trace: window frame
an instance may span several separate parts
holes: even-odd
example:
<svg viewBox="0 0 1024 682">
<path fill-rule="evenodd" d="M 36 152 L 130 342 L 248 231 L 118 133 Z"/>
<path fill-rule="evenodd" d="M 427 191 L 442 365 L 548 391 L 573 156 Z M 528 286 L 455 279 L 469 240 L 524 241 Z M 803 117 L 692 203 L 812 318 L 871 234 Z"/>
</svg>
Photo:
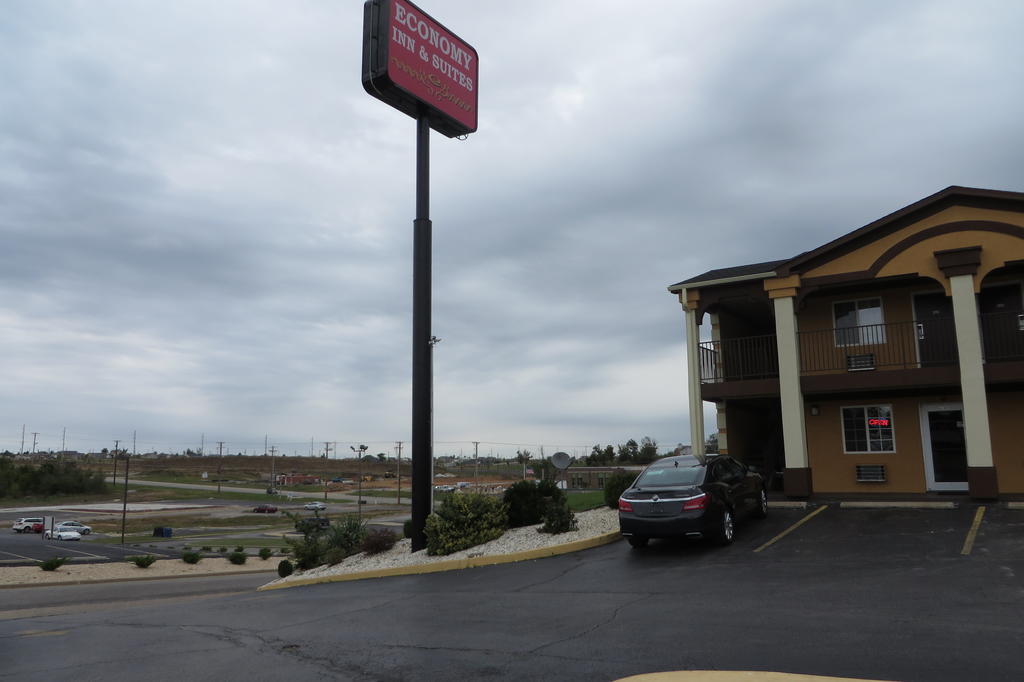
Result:
<svg viewBox="0 0 1024 682">
<path fill-rule="evenodd" d="M 840 405 L 839 410 L 840 436 L 842 441 L 843 453 L 851 455 L 862 455 L 895 454 L 897 450 L 895 439 L 895 426 L 891 423 L 895 420 L 893 404 L 876 403 L 870 404 Z M 871 450 L 871 433 L 867 423 L 867 410 L 871 408 L 882 408 L 888 410 L 890 422 L 889 428 L 890 432 L 891 449 L 885 450 Z M 844 411 L 848 409 L 860 409 L 864 411 L 863 415 L 867 450 L 849 450 L 847 442 Z"/>
<path fill-rule="evenodd" d="M 884 307 L 884 301 L 882 296 L 873 296 L 854 299 L 848 299 L 836 300 L 831 303 L 833 326 L 833 340 L 836 348 L 844 348 L 862 346 L 875 346 L 887 343 L 885 324 L 886 317 Z M 859 304 L 868 301 L 877 301 L 881 322 L 866 325 L 860 324 L 859 313 Z M 836 305 L 853 303 L 858 324 L 851 327 L 839 327 L 836 311 Z M 879 339 L 868 343 L 864 339 L 864 327 L 879 327 Z M 849 334 L 852 329 L 857 329 L 857 336 L 855 341 L 851 343 L 844 343 L 840 341 L 841 334 Z"/>
</svg>

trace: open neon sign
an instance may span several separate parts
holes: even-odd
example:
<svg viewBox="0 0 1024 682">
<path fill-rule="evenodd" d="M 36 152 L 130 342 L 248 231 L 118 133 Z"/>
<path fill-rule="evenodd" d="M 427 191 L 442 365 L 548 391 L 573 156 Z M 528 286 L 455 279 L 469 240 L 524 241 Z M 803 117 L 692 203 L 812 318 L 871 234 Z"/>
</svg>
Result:
<svg viewBox="0 0 1024 682">
<path fill-rule="evenodd" d="M 867 422 L 869 426 L 890 427 L 890 419 L 884 418 L 870 418 Z"/>
</svg>

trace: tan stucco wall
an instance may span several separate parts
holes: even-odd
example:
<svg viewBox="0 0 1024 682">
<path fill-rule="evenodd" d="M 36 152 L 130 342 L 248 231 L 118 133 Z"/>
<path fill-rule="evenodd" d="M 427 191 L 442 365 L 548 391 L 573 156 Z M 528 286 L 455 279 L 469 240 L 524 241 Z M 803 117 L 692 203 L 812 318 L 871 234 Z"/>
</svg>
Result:
<svg viewBox="0 0 1024 682">
<path fill-rule="evenodd" d="M 886 398 L 876 397 L 820 401 L 808 399 L 805 418 L 809 460 L 812 470 L 813 486 L 815 493 L 925 493 L 926 487 L 918 405 L 924 402 L 941 402 L 939 397 Z M 895 452 L 872 454 L 844 454 L 841 407 L 859 405 L 891 405 L 893 412 Z M 855 465 L 885 465 L 887 477 L 886 483 L 857 483 Z M 811 408 L 815 404 L 820 410 L 819 416 L 811 416 Z"/>
<path fill-rule="evenodd" d="M 970 231 L 938 236 L 914 245 L 884 266 L 878 274 L 879 277 L 901 274 L 917 274 L 934 278 L 941 282 L 945 280 L 935 265 L 934 251 L 976 245 L 982 246 L 982 264 L 979 272 L 981 276 L 1007 261 L 1024 258 L 1024 240 L 998 233 L 979 231 Z M 1024 227 L 1024 213 L 956 206 L 952 207 L 869 243 L 850 253 L 841 256 L 802 274 L 803 279 L 822 276 L 864 271 L 871 267 L 880 256 L 892 246 L 921 231 L 947 223 L 972 220 L 994 221 Z"/>
<path fill-rule="evenodd" d="M 993 463 L 996 468 L 1000 493 L 1024 493 L 1024 426 L 1021 421 L 1024 416 L 1024 392 L 988 392 L 988 400 L 993 456 Z"/>
</svg>

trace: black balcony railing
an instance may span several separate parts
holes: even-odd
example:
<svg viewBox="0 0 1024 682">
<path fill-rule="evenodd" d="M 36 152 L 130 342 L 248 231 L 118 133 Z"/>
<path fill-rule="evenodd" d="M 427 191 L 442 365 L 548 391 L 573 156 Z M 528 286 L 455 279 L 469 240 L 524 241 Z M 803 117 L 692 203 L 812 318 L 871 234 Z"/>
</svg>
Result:
<svg viewBox="0 0 1024 682">
<path fill-rule="evenodd" d="M 940 318 L 919 322 L 902 322 L 798 332 L 801 371 L 808 374 L 843 371 L 859 371 L 883 368 L 890 369 L 906 369 L 957 363 L 957 350 L 953 318 Z"/>
<path fill-rule="evenodd" d="M 774 334 L 705 342 L 700 344 L 701 372 L 702 383 L 770 378 L 778 376 L 778 361 L 776 339 Z"/>
<path fill-rule="evenodd" d="M 1024 360 L 1024 314 L 1016 312 L 986 313 L 980 316 L 985 361 L 992 362 L 1015 360 Z"/>
</svg>

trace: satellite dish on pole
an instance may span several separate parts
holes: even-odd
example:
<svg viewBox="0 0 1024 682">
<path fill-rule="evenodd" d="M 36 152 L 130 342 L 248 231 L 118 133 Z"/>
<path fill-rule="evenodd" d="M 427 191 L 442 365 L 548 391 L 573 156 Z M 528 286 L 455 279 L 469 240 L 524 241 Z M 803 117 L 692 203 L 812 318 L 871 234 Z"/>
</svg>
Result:
<svg viewBox="0 0 1024 682">
<path fill-rule="evenodd" d="M 550 458 L 553 465 L 561 471 L 563 471 L 570 466 L 572 458 L 567 453 L 559 451 L 553 454 Z"/>
</svg>

